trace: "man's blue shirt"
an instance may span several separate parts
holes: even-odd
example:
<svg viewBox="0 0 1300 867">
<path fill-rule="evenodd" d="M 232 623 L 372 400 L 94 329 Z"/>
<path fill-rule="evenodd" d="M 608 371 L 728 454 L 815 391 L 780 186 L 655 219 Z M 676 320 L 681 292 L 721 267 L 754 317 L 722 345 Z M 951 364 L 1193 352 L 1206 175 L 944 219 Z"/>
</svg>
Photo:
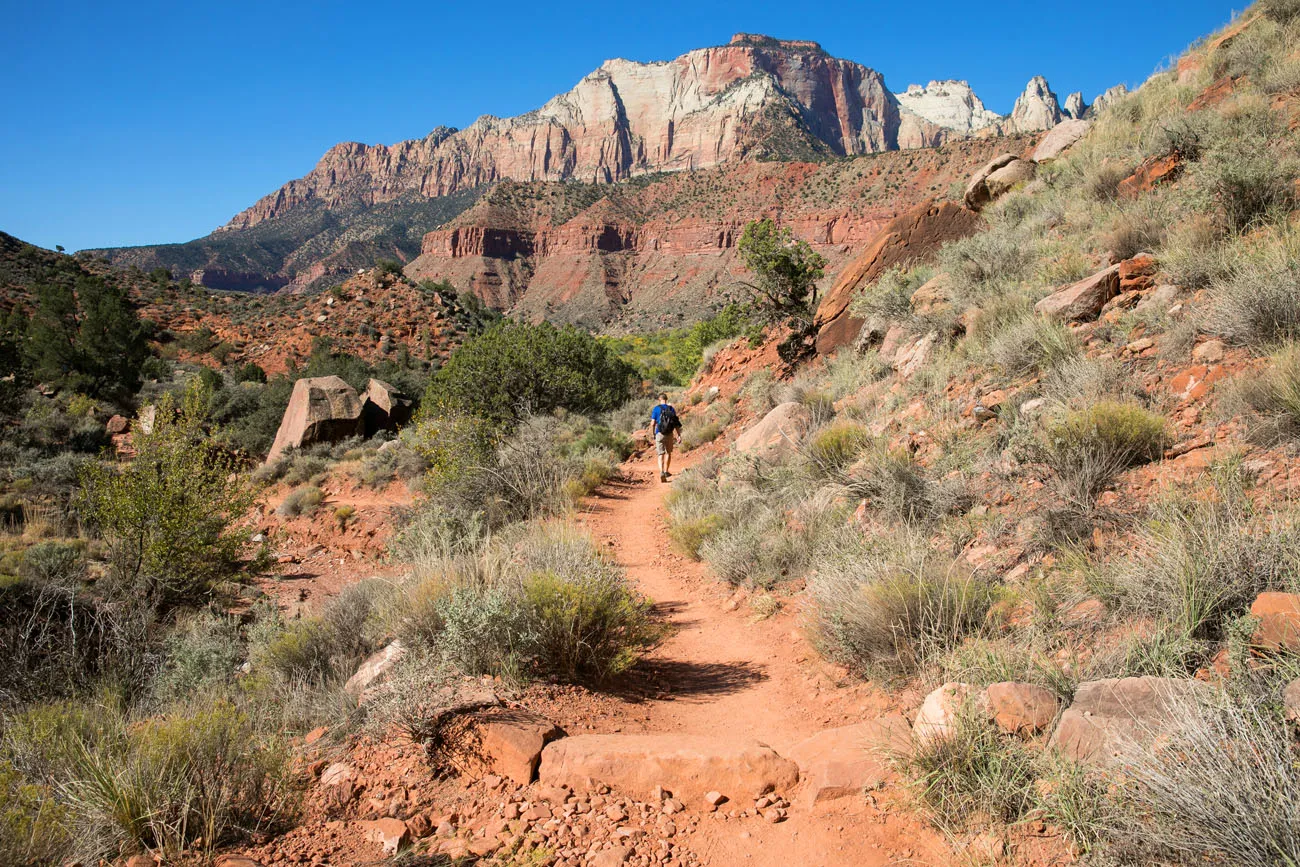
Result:
<svg viewBox="0 0 1300 867">
<path fill-rule="evenodd" d="M 652 410 L 652 420 L 654 423 L 656 433 L 659 433 L 658 425 L 659 419 L 665 407 L 670 406 L 669 404 L 661 404 L 656 405 Z"/>
</svg>

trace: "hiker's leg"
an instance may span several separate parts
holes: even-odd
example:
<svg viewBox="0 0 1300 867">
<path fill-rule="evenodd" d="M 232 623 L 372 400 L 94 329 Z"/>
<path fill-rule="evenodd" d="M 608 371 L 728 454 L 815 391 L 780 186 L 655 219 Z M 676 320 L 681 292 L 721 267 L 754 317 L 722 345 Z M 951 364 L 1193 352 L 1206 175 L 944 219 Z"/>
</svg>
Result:
<svg viewBox="0 0 1300 867">
<path fill-rule="evenodd" d="M 671 465 L 675 443 L 676 436 L 674 433 L 670 438 L 666 438 L 665 445 L 665 452 L 663 466 L 663 470 L 666 474 L 671 472 Z"/>
</svg>

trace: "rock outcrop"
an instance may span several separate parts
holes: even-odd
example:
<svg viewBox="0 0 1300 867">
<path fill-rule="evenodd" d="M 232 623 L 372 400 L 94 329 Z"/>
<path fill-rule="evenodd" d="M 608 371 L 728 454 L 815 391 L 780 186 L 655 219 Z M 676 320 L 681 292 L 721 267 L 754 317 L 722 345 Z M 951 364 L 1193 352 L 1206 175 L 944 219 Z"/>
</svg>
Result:
<svg viewBox="0 0 1300 867">
<path fill-rule="evenodd" d="M 797 445 L 807 431 L 811 423 L 810 411 L 801 404 L 792 401 L 778 405 L 768 412 L 764 417 L 742 433 L 736 440 L 735 447 L 738 452 L 752 452 L 768 454 L 787 450 Z"/>
<path fill-rule="evenodd" d="M 372 436 L 380 431 L 393 431 L 410 421 L 415 402 L 386 381 L 371 378 L 362 396 L 363 406 L 364 431 L 366 436 Z"/>
<path fill-rule="evenodd" d="M 1064 103 L 1061 108 L 1063 114 L 1066 118 L 1078 120 L 1083 119 L 1088 107 L 1084 102 L 1081 92 L 1076 91 L 1068 95 Z"/>
<path fill-rule="evenodd" d="M 1110 88 L 1096 98 L 1086 111 L 1084 117 L 1090 119 L 1100 114 L 1107 108 L 1124 98 L 1129 94 L 1128 88 L 1121 83 Z"/>
<path fill-rule="evenodd" d="M 895 95 L 903 108 L 937 126 L 967 134 L 995 126 L 1002 120 L 1001 116 L 987 109 L 966 81 L 949 80 L 945 81 L 932 81 L 927 85 L 912 84 L 903 92 Z"/>
<path fill-rule="evenodd" d="M 333 441 L 363 434 L 362 402 L 353 388 L 338 376 L 301 378 L 295 382 L 292 394 L 268 457 L 268 462 L 275 460 L 290 448 L 298 448 L 318 442 Z"/>
<path fill-rule="evenodd" d="M 360 704 L 364 702 L 368 689 L 382 681 L 405 654 L 405 647 L 400 639 L 396 639 L 367 658 L 347 681 L 343 690 Z"/>
<path fill-rule="evenodd" d="M 763 744 L 738 738 L 674 734 L 582 735 L 555 740 L 544 749 L 538 775 L 541 782 L 584 790 L 605 784 L 633 796 L 646 797 L 661 787 L 683 803 L 703 804 L 706 795 L 716 791 L 731 800 L 754 797 L 773 791 L 788 791 L 798 782 L 798 766 Z"/>
<path fill-rule="evenodd" d="M 1041 140 L 1034 150 L 1032 158 L 1035 163 L 1043 163 L 1057 158 L 1069 148 L 1081 139 L 1088 131 L 1091 125 L 1090 121 L 1079 119 L 1070 119 L 1062 122 L 1049 131 Z"/>
<path fill-rule="evenodd" d="M 917 206 L 886 224 L 863 252 L 842 270 L 820 304 L 817 316 L 821 324 L 817 338 L 817 352 L 827 354 L 854 342 L 864 322 L 848 312 L 849 302 L 861 287 L 868 285 L 889 268 L 921 260 L 932 255 L 945 243 L 974 234 L 983 223 L 975 212 L 949 202 L 938 203 L 931 201 Z"/>
<path fill-rule="evenodd" d="M 1180 715 L 1207 685 L 1198 681 L 1147 676 L 1086 682 L 1079 685 L 1069 708 L 1064 711 L 1048 745 L 1071 759 L 1103 767 L 1121 761 L 1136 748 L 1141 748 L 1176 730 Z"/>
<path fill-rule="evenodd" d="M 1004 154 L 995 158 L 972 177 L 965 191 L 963 199 L 966 207 L 974 211 L 980 210 L 1018 185 L 1033 179 L 1036 173 L 1036 165 L 1033 161 L 1022 159 L 1012 154 Z"/>
<path fill-rule="evenodd" d="M 1120 287 L 1120 267 L 1117 263 L 1093 275 L 1063 288 L 1040 300 L 1035 306 L 1036 312 L 1048 318 L 1063 322 L 1082 321 L 1094 319 L 1099 315 L 1107 302 L 1118 294 Z"/>
<path fill-rule="evenodd" d="M 904 717 L 893 715 L 862 723 L 822 731 L 791 747 L 786 756 L 798 765 L 801 782 L 799 802 L 805 806 L 846 797 L 852 797 L 879 787 L 894 776 L 887 755 L 904 753 L 909 745 L 909 727 Z"/>
<path fill-rule="evenodd" d="M 1061 122 L 1063 115 L 1056 95 L 1042 76 L 1036 76 L 1028 82 L 1025 90 L 1017 99 L 1007 123 L 1008 131 L 1020 133 L 1038 132 L 1050 129 Z"/>
<path fill-rule="evenodd" d="M 1011 734 L 1032 735 L 1045 731 L 1055 719 L 1060 707 L 1060 701 L 1056 694 L 1046 688 L 1031 684 L 1011 682 L 989 684 L 985 691 L 986 705 L 996 725 L 1003 731 Z"/>
<path fill-rule="evenodd" d="M 1260 593 L 1251 605 L 1250 614 L 1260 620 L 1252 640 L 1254 646 L 1267 651 L 1286 651 L 1300 654 L 1300 594 L 1277 592 Z"/>
</svg>

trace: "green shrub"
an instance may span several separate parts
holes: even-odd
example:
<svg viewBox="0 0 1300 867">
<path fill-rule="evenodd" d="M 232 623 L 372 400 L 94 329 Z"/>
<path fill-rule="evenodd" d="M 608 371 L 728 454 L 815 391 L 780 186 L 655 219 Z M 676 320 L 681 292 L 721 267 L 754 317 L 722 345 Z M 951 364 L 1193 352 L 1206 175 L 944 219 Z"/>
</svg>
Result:
<svg viewBox="0 0 1300 867">
<path fill-rule="evenodd" d="M 925 524 L 946 515 L 959 513 L 968 509 L 970 498 L 963 482 L 935 482 L 907 449 L 891 449 L 881 443 L 868 451 L 866 458 L 854 466 L 848 475 L 848 487 L 854 495 L 862 498 L 891 519 L 911 525 Z"/>
<path fill-rule="evenodd" d="M 870 437 L 865 428 L 856 423 L 844 421 L 834 423 L 816 432 L 809 440 L 805 450 L 809 460 L 819 473 L 826 477 L 836 477 L 851 465 L 870 443 Z"/>
<path fill-rule="evenodd" d="M 968 707 L 958 713 L 955 723 L 944 736 L 914 738 L 911 750 L 898 761 L 901 771 L 912 779 L 926 812 L 939 827 L 949 832 L 964 830 L 972 825 L 1008 825 L 1019 821 L 1035 804 L 1035 757 L 1018 738 L 1001 734 L 976 708 Z"/>
<path fill-rule="evenodd" d="M 912 318 L 911 299 L 916 290 L 934 275 L 932 269 L 923 266 L 916 268 L 892 268 L 887 270 L 873 283 L 865 288 L 851 300 L 850 306 L 852 314 L 877 327 L 887 327 L 891 324 L 909 322 Z"/>
<path fill-rule="evenodd" d="M 669 536 L 680 551 L 692 559 L 697 560 L 701 559 L 701 548 L 705 542 L 717 533 L 722 528 L 722 518 L 717 515 L 705 515 L 695 518 L 682 520 L 672 519 L 669 524 Z"/>
<path fill-rule="evenodd" d="M 918 539 L 906 539 L 895 550 L 883 549 L 820 570 L 809 583 L 820 640 L 829 654 L 863 673 L 913 674 L 951 649 L 969 635 L 978 634 L 984 629 L 986 615 L 997 595 L 988 581 L 931 551 Z"/>
<path fill-rule="evenodd" d="M 1226 107 L 1213 127 L 1213 136 L 1201 161 L 1195 165 L 1195 175 L 1214 196 L 1229 228 L 1237 232 L 1245 231 L 1260 221 L 1274 221 L 1282 218 L 1294 206 L 1297 165 L 1292 145 L 1278 115 L 1264 101 L 1241 100 Z M 1259 64 L 1265 59 L 1257 55 L 1249 62 Z M 1240 37 L 1233 43 L 1246 41 Z"/>
<path fill-rule="evenodd" d="M 1168 438 L 1165 419 L 1136 405 L 1111 401 L 1101 401 L 1086 409 L 1068 411 L 1062 418 L 1048 424 L 1036 456 L 1051 470 L 1057 492 L 1069 504 L 1084 509 L 1091 509 L 1098 495 L 1125 469 L 1159 458 L 1167 444 Z"/>
<path fill-rule="evenodd" d="M 987 352 L 991 360 L 1008 376 L 1019 378 L 1031 376 L 1041 371 L 1049 371 L 1056 366 L 1079 356 L 1081 349 L 1077 339 L 1067 327 L 1061 324 L 1029 313 L 1000 330 L 988 345 Z"/>
<path fill-rule="evenodd" d="M 55 584 L 74 586 L 84 575 L 86 566 L 83 551 L 79 545 L 53 541 L 37 543 L 22 553 L 22 562 L 19 575 L 40 585 Z"/>
<path fill-rule="evenodd" d="M 164 645 L 163 662 L 152 684 L 155 696 L 164 703 L 181 700 L 195 694 L 216 692 L 233 681 L 237 669 L 244 659 L 244 648 L 237 619 L 214 613 L 204 613 L 194 617 L 167 635 Z"/>
<path fill-rule="evenodd" d="M 63 862 L 73 847 L 65 810 L 49 787 L 27 781 L 6 760 L 0 760 L 0 862 L 15 867 L 32 867 Z"/>
<path fill-rule="evenodd" d="M 1236 390 L 1250 410 L 1252 434 L 1256 440 L 1270 445 L 1289 440 L 1300 439 L 1300 344 L 1291 344 L 1272 356 L 1269 368 L 1259 373 L 1242 378 Z"/>
<path fill-rule="evenodd" d="M 437 413 L 461 413 L 485 419 L 496 425 L 512 425 L 530 413 L 547 413 L 560 407 L 579 412 L 601 412 L 614 410 L 630 396 L 635 371 L 590 334 L 573 327 L 557 328 L 547 323 L 536 325 L 508 321 L 497 324 L 458 347 L 430 381 L 424 404 Z"/>
<path fill-rule="evenodd" d="M 126 598 L 161 609 L 200 602 L 210 596 L 216 584 L 235 575 L 241 561 L 243 534 L 232 527 L 254 503 L 256 491 L 228 454 L 212 447 L 203 429 L 206 395 L 191 386 L 178 408 L 168 395 L 159 402 L 153 430 L 134 434 L 135 459 L 124 467 L 89 464 L 81 474 L 83 511 L 109 544 L 112 588 Z"/>
<path fill-rule="evenodd" d="M 277 514 L 286 517 L 295 517 L 312 514 L 325 500 L 324 492 L 318 487 L 311 485 L 307 485 L 291 491 L 277 508 Z"/>
<path fill-rule="evenodd" d="M 283 474 L 284 480 L 292 485 L 300 485 L 305 483 L 318 484 L 322 481 L 330 466 L 330 461 L 326 458 L 318 455 L 300 452 L 295 452 L 289 460 L 287 468 Z"/>
</svg>

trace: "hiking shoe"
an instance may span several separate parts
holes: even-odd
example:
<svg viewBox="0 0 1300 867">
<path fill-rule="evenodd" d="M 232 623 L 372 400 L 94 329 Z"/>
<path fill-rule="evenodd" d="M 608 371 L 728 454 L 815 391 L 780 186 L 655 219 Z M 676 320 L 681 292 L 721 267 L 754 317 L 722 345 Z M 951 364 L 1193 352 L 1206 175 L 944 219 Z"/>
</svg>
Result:
<svg viewBox="0 0 1300 867">
<path fill-rule="evenodd" d="M 666 473 L 662 473 L 661 471 L 660 475 L 660 479 L 661 483 L 662 483 L 666 482 L 668 478 L 668 474 Z"/>
</svg>

